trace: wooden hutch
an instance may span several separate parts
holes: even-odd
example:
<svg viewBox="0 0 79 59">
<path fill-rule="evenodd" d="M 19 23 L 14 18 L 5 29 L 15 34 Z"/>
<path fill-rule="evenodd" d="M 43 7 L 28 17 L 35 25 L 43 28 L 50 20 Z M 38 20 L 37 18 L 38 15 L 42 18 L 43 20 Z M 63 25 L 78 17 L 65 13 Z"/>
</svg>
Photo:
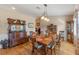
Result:
<svg viewBox="0 0 79 59">
<path fill-rule="evenodd" d="M 56 25 L 51 24 L 47 26 L 47 28 L 48 32 L 52 32 L 57 34 L 57 25 Z"/>
<path fill-rule="evenodd" d="M 57 25 L 56 25 L 51 24 L 47 26 L 47 31 L 49 36 L 50 35 L 50 31 L 53 35 L 57 35 Z"/>
<path fill-rule="evenodd" d="M 53 33 L 57 34 L 57 25 L 53 25 Z"/>
<path fill-rule="evenodd" d="M 25 21 L 21 20 L 8 18 L 7 20 L 8 22 L 8 35 L 9 43 L 9 47 L 12 47 L 22 43 L 26 42 L 26 36 L 25 25 Z"/>
</svg>

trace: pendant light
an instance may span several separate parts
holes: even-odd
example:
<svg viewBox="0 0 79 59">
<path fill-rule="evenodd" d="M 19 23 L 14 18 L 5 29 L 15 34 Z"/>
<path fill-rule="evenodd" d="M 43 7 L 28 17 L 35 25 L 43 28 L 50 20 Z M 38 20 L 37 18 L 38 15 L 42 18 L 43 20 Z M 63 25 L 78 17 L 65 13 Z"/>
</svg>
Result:
<svg viewBox="0 0 79 59">
<path fill-rule="evenodd" d="M 46 21 L 49 22 L 50 21 L 47 14 L 47 4 L 44 4 L 44 12 L 42 16 L 41 15 L 41 19 Z"/>
</svg>

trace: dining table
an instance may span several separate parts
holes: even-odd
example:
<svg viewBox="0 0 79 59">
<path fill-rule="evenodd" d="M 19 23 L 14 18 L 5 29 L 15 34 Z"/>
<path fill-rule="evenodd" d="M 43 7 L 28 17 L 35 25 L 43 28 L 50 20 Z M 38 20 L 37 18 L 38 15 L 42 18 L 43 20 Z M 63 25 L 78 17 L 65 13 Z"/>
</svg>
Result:
<svg viewBox="0 0 79 59">
<path fill-rule="evenodd" d="M 47 52 L 47 48 L 48 44 L 52 41 L 52 38 L 50 37 L 39 37 L 35 40 L 40 44 L 43 45 L 45 51 L 45 55 Z"/>
<path fill-rule="evenodd" d="M 52 38 L 50 37 L 43 37 L 45 38 L 40 37 L 36 39 L 36 41 L 42 44 L 47 46 L 52 40 Z"/>
</svg>

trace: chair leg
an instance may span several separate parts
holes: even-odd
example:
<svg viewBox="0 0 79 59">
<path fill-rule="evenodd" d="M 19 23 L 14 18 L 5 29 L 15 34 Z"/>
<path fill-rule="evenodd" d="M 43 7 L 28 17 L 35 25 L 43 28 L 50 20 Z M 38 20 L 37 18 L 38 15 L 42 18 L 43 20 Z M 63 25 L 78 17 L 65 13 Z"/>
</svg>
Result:
<svg viewBox="0 0 79 59">
<path fill-rule="evenodd" d="M 48 47 L 46 50 L 46 54 L 48 54 Z"/>
<path fill-rule="evenodd" d="M 54 53 L 56 56 L 56 52 L 54 47 Z"/>
<path fill-rule="evenodd" d="M 32 49 L 32 55 L 34 53 L 34 49 Z"/>
<path fill-rule="evenodd" d="M 35 51 L 35 48 L 33 46 L 32 53 L 33 55 Z"/>
<path fill-rule="evenodd" d="M 47 49 L 48 48 L 44 47 L 45 56 L 47 53 Z"/>
<path fill-rule="evenodd" d="M 52 54 L 52 48 L 51 50 L 51 56 Z"/>
</svg>

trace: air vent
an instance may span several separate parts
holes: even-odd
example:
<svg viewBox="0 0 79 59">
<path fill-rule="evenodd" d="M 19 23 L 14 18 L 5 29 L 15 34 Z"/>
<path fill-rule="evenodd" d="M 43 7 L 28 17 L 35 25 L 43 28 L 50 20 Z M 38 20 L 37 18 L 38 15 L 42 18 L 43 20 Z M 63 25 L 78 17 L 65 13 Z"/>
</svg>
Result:
<svg viewBox="0 0 79 59">
<path fill-rule="evenodd" d="M 41 8 L 38 6 L 35 8 L 39 10 Z"/>
</svg>

